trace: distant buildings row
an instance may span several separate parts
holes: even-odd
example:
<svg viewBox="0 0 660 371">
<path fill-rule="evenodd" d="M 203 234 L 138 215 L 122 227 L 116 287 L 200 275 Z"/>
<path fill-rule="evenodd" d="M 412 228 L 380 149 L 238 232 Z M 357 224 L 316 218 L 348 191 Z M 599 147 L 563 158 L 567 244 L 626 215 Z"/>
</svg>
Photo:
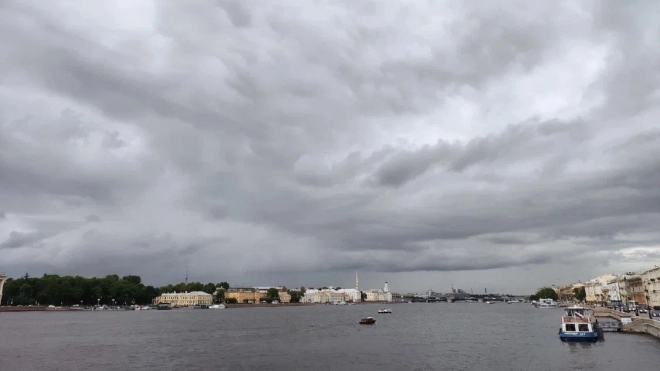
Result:
<svg viewBox="0 0 660 371">
<path fill-rule="evenodd" d="M 269 298 L 269 290 L 276 289 L 278 294 L 277 302 L 286 303 L 290 303 L 291 297 L 286 287 L 281 286 L 275 287 L 237 287 L 229 288 L 224 294 L 224 301 L 231 301 L 242 304 L 258 304 L 262 303 Z M 154 299 L 154 304 L 168 303 L 175 307 L 187 307 L 202 304 L 209 305 L 213 303 L 213 295 L 198 290 L 193 292 L 177 293 L 164 293 Z"/>
<path fill-rule="evenodd" d="M 318 290 L 314 289 L 310 289 L 306 290 L 301 300 L 304 303 L 330 303 L 330 304 L 346 302 L 347 303 L 351 302 L 355 303 L 364 301 L 367 302 L 393 302 L 393 294 L 389 291 L 388 284 L 386 281 L 382 289 L 379 289 L 367 291 L 363 294 L 357 285 L 355 289 L 335 289 L 331 287 L 330 288 Z"/>
<path fill-rule="evenodd" d="M 629 307 L 641 305 L 660 308 L 660 266 L 640 272 L 628 272 L 624 274 L 608 274 L 602 275 L 583 283 L 562 286 L 556 289 L 560 300 L 567 301 L 573 300 L 574 289 L 584 287 L 586 296 L 585 301 L 589 304 L 608 306 L 625 306 Z"/>
<path fill-rule="evenodd" d="M 352 289 L 342 289 L 331 287 L 320 289 L 305 289 L 299 303 L 330 304 L 366 302 L 392 302 L 394 298 L 400 298 L 400 295 L 394 294 L 389 291 L 388 282 L 384 284 L 383 288 L 362 292 L 359 288 L 358 276 L 356 272 L 356 287 Z M 243 286 L 245 287 L 231 287 L 224 292 L 224 301 L 241 304 L 260 304 L 269 302 L 282 303 L 290 303 L 292 298 L 291 294 L 285 286 L 261 287 Z M 199 291 L 180 293 L 165 293 L 155 298 L 154 304 L 168 303 L 175 307 L 187 307 L 199 304 L 213 304 L 213 295 Z M 277 290 L 277 298 L 273 301 L 273 290 Z M 302 291 L 296 289 L 293 291 Z"/>
</svg>

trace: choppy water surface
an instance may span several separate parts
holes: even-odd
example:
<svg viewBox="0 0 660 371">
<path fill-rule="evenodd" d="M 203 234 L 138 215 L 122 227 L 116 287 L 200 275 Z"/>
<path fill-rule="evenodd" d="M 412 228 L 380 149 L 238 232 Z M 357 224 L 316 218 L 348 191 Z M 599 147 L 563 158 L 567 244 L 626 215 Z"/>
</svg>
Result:
<svg viewBox="0 0 660 371">
<path fill-rule="evenodd" d="M 606 341 L 595 344 L 569 344 L 560 342 L 557 335 L 561 309 L 534 309 L 529 304 L 494 305 L 459 303 L 420 304 L 391 305 L 393 314 L 377 314 L 377 305 L 292 307 L 213 310 L 0 313 L 0 370 L 85 370 L 234 370 L 470 370 L 633 370 L 656 369 L 660 361 L 660 340 L 644 335 L 606 333 Z M 359 326 L 357 320 L 370 314 L 378 320 L 376 326 Z"/>
</svg>

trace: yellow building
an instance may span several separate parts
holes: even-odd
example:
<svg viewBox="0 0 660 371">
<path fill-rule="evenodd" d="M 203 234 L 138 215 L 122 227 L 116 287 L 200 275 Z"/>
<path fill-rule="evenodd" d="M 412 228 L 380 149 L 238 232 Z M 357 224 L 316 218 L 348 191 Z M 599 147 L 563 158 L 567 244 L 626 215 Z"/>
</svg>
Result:
<svg viewBox="0 0 660 371">
<path fill-rule="evenodd" d="M 227 290 L 225 294 L 225 300 L 235 299 L 238 304 L 261 304 L 268 299 L 268 291 L 272 289 L 277 289 L 280 303 L 289 303 L 291 298 L 290 294 L 288 294 L 288 290 L 284 286 L 270 287 L 266 286 L 264 287 L 234 287 Z"/>
<path fill-rule="evenodd" d="M 279 294 L 279 301 L 282 303 L 290 303 L 291 299 L 291 295 L 288 292 L 284 291 L 280 291 Z"/>
<path fill-rule="evenodd" d="M 227 290 L 225 294 L 225 300 L 235 299 L 237 303 L 242 304 L 258 304 L 267 297 L 267 290 L 265 293 L 264 291 L 254 287 L 232 287 Z"/>
<path fill-rule="evenodd" d="M 166 293 L 159 296 L 154 299 L 154 304 L 170 303 L 172 307 L 187 307 L 196 305 L 200 304 L 211 305 L 213 301 L 213 296 L 205 292 L 199 291 L 193 291 L 195 292 L 175 293 Z"/>
<path fill-rule="evenodd" d="M 559 301 L 564 302 L 572 302 L 574 299 L 573 285 L 566 285 L 560 287 L 556 289 L 558 295 Z"/>
</svg>

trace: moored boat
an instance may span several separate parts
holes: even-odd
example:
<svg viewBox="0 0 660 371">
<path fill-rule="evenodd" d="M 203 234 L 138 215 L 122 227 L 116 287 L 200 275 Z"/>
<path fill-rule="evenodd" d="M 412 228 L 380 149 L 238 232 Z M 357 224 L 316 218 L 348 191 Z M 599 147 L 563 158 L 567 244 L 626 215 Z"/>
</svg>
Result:
<svg viewBox="0 0 660 371">
<path fill-rule="evenodd" d="M 590 341 L 594 342 L 601 338 L 602 338 L 602 331 L 599 331 L 598 324 L 591 309 L 577 306 L 565 308 L 565 312 L 563 316 L 561 326 L 558 335 L 562 341 Z"/>
<path fill-rule="evenodd" d="M 389 313 L 390 314 L 392 313 L 391 309 L 387 309 L 384 308 L 380 309 L 378 311 L 379 314 L 385 314 Z"/>
<path fill-rule="evenodd" d="M 550 308 L 558 308 L 558 304 L 552 299 L 548 298 L 547 299 L 543 298 L 545 299 L 539 299 L 539 301 L 537 307 L 538 308 L 543 308 L 541 309 Z"/>
<path fill-rule="evenodd" d="M 226 308 L 224 304 L 214 304 L 210 306 L 209 309 L 224 309 Z"/>
<path fill-rule="evenodd" d="M 359 323 L 360 324 L 370 325 L 375 324 L 376 321 L 375 318 L 371 317 L 364 317 L 366 318 L 362 318 Z"/>
</svg>

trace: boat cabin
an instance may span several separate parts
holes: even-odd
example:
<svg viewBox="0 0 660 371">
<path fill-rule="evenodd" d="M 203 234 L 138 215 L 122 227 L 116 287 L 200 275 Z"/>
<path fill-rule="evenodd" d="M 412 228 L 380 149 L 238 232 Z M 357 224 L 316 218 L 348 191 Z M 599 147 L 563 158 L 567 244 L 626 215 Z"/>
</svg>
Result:
<svg viewBox="0 0 660 371">
<path fill-rule="evenodd" d="M 562 322 L 560 330 L 560 335 L 562 338 L 575 337 L 586 337 L 595 339 L 596 334 L 595 323 L 596 325 L 596 320 L 591 309 L 580 307 L 567 307 L 563 316 L 562 317 Z"/>
</svg>

